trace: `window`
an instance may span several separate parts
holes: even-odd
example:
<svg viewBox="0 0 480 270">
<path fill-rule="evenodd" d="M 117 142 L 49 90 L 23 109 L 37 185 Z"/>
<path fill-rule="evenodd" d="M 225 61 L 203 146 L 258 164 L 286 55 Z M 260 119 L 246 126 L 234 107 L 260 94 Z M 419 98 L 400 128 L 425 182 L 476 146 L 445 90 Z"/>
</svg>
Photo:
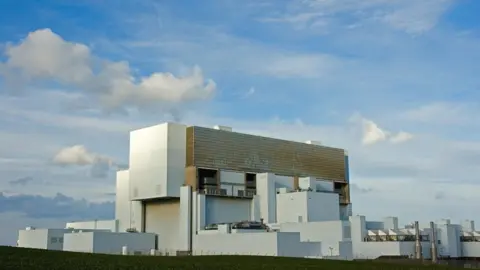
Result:
<svg viewBox="0 0 480 270">
<path fill-rule="evenodd" d="M 52 237 L 51 240 L 52 245 L 53 244 L 57 243 L 58 240 L 57 237 Z"/>
<path fill-rule="evenodd" d="M 217 170 L 208 169 L 198 168 L 197 172 L 198 180 L 198 189 L 202 190 L 208 187 L 216 188 L 218 184 L 218 180 L 217 176 L 218 172 Z"/>
<path fill-rule="evenodd" d="M 256 188 L 256 174 L 252 173 L 246 173 L 245 176 L 245 182 L 247 189 L 250 189 L 255 190 Z"/>
</svg>

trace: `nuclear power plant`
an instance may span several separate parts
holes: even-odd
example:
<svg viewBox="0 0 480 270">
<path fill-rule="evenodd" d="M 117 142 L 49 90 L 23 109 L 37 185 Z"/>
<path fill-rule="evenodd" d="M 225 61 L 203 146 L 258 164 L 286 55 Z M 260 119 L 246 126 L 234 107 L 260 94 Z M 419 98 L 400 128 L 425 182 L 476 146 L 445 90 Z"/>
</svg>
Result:
<svg viewBox="0 0 480 270">
<path fill-rule="evenodd" d="M 397 217 L 388 217 L 381 221 L 368 221 L 365 216 L 352 215 L 352 202 L 350 198 L 349 156 L 346 150 L 326 146 L 316 141 L 296 142 L 235 132 L 231 127 L 217 126 L 211 128 L 171 123 L 166 123 L 130 132 L 129 169 L 116 172 L 116 186 L 115 219 L 74 222 L 66 223 L 65 228 L 29 228 L 19 231 L 18 246 L 23 247 L 95 253 L 163 255 L 168 256 L 193 255 L 256 255 L 339 259 L 343 260 L 370 259 L 387 256 L 435 260 L 442 258 L 480 258 L 480 231 L 475 231 L 474 221 L 466 220 L 454 225 L 447 219 L 434 222 L 418 220 L 401 229 Z"/>
</svg>

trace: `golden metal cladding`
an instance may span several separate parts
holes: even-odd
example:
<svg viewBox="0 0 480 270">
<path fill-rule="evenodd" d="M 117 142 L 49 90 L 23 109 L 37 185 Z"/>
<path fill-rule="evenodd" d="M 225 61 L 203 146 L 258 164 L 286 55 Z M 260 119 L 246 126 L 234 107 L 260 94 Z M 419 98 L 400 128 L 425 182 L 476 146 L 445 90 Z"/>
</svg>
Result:
<svg viewBox="0 0 480 270">
<path fill-rule="evenodd" d="M 310 176 L 338 182 L 345 182 L 345 165 L 344 150 L 342 149 L 283 140 L 240 133 L 194 126 L 187 128 L 187 156 L 186 165 L 206 168 L 252 172 L 268 172 L 288 176 Z"/>
</svg>

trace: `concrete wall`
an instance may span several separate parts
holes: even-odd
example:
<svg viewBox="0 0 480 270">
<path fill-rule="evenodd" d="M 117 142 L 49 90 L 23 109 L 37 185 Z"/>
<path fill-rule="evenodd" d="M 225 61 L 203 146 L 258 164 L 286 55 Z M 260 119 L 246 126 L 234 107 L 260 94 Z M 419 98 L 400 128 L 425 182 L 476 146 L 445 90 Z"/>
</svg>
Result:
<svg viewBox="0 0 480 270">
<path fill-rule="evenodd" d="M 202 194 L 198 194 L 197 192 L 193 192 L 193 193 L 192 197 L 195 198 L 192 205 L 193 209 L 193 222 L 195 225 L 194 232 L 201 230 L 203 230 L 206 225 L 207 225 L 206 221 L 206 195 Z"/>
<path fill-rule="evenodd" d="M 64 249 L 65 251 L 88 252 L 110 254 L 122 254 L 122 246 L 127 246 L 130 255 L 140 251 L 143 254 L 148 254 L 155 246 L 155 235 L 147 233 L 123 233 L 101 232 L 82 232 L 80 233 L 69 233 L 65 234 L 65 242 Z"/>
<path fill-rule="evenodd" d="M 308 221 L 312 222 L 319 221 L 323 221 L 340 220 L 339 199 L 338 194 L 334 193 L 310 192 L 306 192 L 307 210 L 307 217 Z"/>
<path fill-rule="evenodd" d="M 180 213 L 180 200 L 161 200 L 158 201 L 145 202 L 145 215 L 146 213 L 145 222 L 145 232 L 158 234 L 158 250 L 177 250 L 179 245 Z"/>
<path fill-rule="evenodd" d="M 129 228 L 133 228 L 132 219 L 132 210 L 130 198 L 129 175 L 129 170 L 124 170 L 122 171 L 117 171 L 116 178 L 116 188 L 115 211 L 115 217 L 118 221 L 118 232 L 125 232 Z M 137 230 L 141 230 L 140 226 Z"/>
<path fill-rule="evenodd" d="M 123 246 L 127 246 L 129 254 L 133 254 L 137 252 L 144 254 L 149 254 L 150 250 L 155 248 L 155 234 L 147 233 L 120 233 L 98 232 L 94 232 L 94 251 L 96 253 L 117 254 L 121 254 L 122 248 Z"/>
<path fill-rule="evenodd" d="M 463 242 L 461 243 L 462 257 L 480 257 L 480 242 Z"/>
<path fill-rule="evenodd" d="M 180 188 L 183 184 L 185 179 L 186 143 L 186 126 L 172 123 L 167 123 L 132 131 L 130 135 L 129 174 L 130 172 L 130 198 L 135 200 L 168 197 L 179 197 Z"/>
<path fill-rule="evenodd" d="M 47 249 L 52 250 L 63 250 L 64 240 L 64 234 L 68 232 L 70 232 L 70 230 L 64 229 L 48 229 L 48 240 Z"/>
<path fill-rule="evenodd" d="M 186 152 L 186 130 L 187 126 L 179 124 L 173 124 L 171 122 L 168 126 L 168 140 L 167 151 L 167 192 L 166 196 L 180 197 L 180 189 L 183 185 L 185 180 Z"/>
<path fill-rule="evenodd" d="M 290 222 L 308 222 L 323 221 L 338 220 L 340 219 L 339 200 L 338 194 L 333 193 L 313 192 L 304 191 L 300 192 L 281 193 L 276 195 L 277 207 L 277 223 Z"/>
<path fill-rule="evenodd" d="M 353 250 L 353 243 L 350 241 L 340 241 L 342 242 L 338 242 L 338 244 L 336 248 L 335 246 L 333 251 L 335 251 L 335 247 L 338 251 L 338 259 L 347 260 L 352 260 L 354 259 Z M 322 247 L 322 251 L 324 250 Z"/>
<path fill-rule="evenodd" d="M 255 221 L 260 221 L 261 217 L 260 202 L 260 198 L 258 195 L 254 195 L 251 201 L 250 200 L 251 206 L 251 215 L 250 220 Z"/>
<path fill-rule="evenodd" d="M 178 249 L 184 251 L 189 251 L 191 246 L 191 235 L 193 227 L 192 214 L 193 209 L 192 200 L 193 202 L 192 193 L 192 188 L 189 186 L 182 186 L 180 192 L 180 206 L 179 213 L 180 211 L 179 229 Z"/>
<path fill-rule="evenodd" d="M 263 219 L 265 223 L 276 223 L 276 213 L 277 209 L 276 204 L 276 183 L 275 185 L 276 175 L 269 173 L 261 173 L 257 174 L 256 187 L 258 197 L 259 211 L 260 209 L 259 217 Z"/>
<path fill-rule="evenodd" d="M 352 245 L 350 241 L 350 226 L 348 222 L 338 220 L 338 221 L 317 222 L 299 223 L 284 223 L 280 224 L 280 232 L 299 232 L 301 241 L 304 242 L 321 242 L 322 244 L 321 256 L 342 256 L 350 259 L 353 255 Z M 346 243 L 339 243 L 344 242 Z"/>
<path fill-rule="evenodd" d="M 290 257 L 321 257 L 322 243 L 318 242 L 306 242 L 301 240 L 300 233 L 296 232 L 281 232 L 277 234 L 277 242 L 278 247 L 277 256 Z"/>
<path fill-rule="evenodd" d="M 275 189 L 280 188 L 287 188 L 287 190 L 293 190 L 294 188 L 294 178 L 289 176 L 274 175 Z M 257 182 L 258 184 L 258 179 Z"/>
<path fill-rule="evenodd" d="M 398 218 L 396 217 L 385 217 L 383 221 L 383 229 L 397 229 L 399 228 L 398 223 Z"/>
<path fill-rule="evenodd" d="M 93 221 L 82 221 L 72 222 L 66 223 L 66 228 L 77 229 L 102 230 L 107 230 L 113 232 L 117 232 L 118 230 L 118 221 L 116 220 L 95 220 Z M 127 212 L 130 209 L 126 209 Z"/>
<path fill-rule="evenodd" d="M 353 243 L 354 251 L 354 257 L 361 259 L 373 259 L 377 258 L 381 256 L 414 256 L 415 252 L 415 242 L 359 242 Z M 430 254 L 430 242 L 422 242 L 422 248 L 423 256 L 427 259 L 431 257 Z"/>
<path fill-rule="evenodd" d="M 227 192 L 227 194 L 233 196 L 237 196 L 239 190 L 245 190 L 245 173 L 226 171 L 220 171 L 220 175 L 221 189 L 225 189 Z"/>
<path fill-rule="evenodd" d="M 19 230 L 18 247 L 33 248 L 54 250 L 62 250 L 64 242 L 64 234 L 73 231 L 69 229 L 34 229 L 30 230 Z"/>
<path fill-rule="evenodd" d="M 437 227 L 437 240 L 439 240 L 439 244 L 437 244 L 439 256 L 443 256 L 456 257 L 461 257 L 461 244 L 459 240 L 460 238 L 460 226 L 451 224 L 439 224 L 435 227 Z"/>
<path fill-rule="evenodd" d="M 118 228 L 117 232 L 125 232 L 128 228 L 133 228 L 140 232 L 143 228 L 142 205 L 142 201 L 131 201 L 130 198 L 130 175 L 129 170 L 125 170 L 121 171 L 118 171 L 116 177 L 116 190 L 115 213 L 115 217 L 118 221 Z"/>
<path fill-rule="evenodd" d="M 321 252 L 321 243 L 307 242 L 300 242 L 300 233 L 286 233 L 282 232 L 276 233 L 261 232 L 241 233 L 224 233 L 213 232 L 196 235 L 194 239 L 194 254 L 203 255 L 227 254 L 242 255 L 277 256 L 299 257 L 312 256 L 318 256 Z"/>
<path fill-rule="evenodd" d="M 380 256 L 385 255 L 400 255 L 401 251 L 400 242 L 358 242 L 354 244 L 354 254 L 355 258 L 366 259 L 374 259 Z M 409 254 L 414 254 L 415 247 L 414 242 L 410 242 L 413 244 L 407 249 Z M 405 246 L 404 249 L 405 252 Z"/>
<path fill-rule="evenodd" d="M 64 244 L 63 251 L 80 252 L 93 253 L 94 251 L 94 243 L 93 232 L 83 232 L 81 233 L 66 233 L 64 236 Z"/>
<path fill-rule="evenodd" d="M 143 222 L 144 220 L 142 214 L 143 216 L 143 209 L 142 202 L 140 201 L 131 201 L 130 204 L 130 219 L 132 228 L 134 228 L 138 231 L 140 232 L 142 230 L 143 226 Z"/>
<path fill-rule="evenodd" d="M 228 254 L 237 255 L 255 255 L 276 256 L 278 251 L 277 244 L 277 233 L 247 233 L 233 234 L 213 233 L 211 234 L 200 234 L 194 236 L 194 245 L 193 250 L 195 254 L 212 255 Z"/>
<path fill-rule="evenodd" d="M 48 229 L 37 229 L 33 230 L 19 230 L 18 243 L 18 247 L 30 248 L 43 249 L 47 249 L 49 241 L 48 234 Z"/>
<path fill-rule="evenodd" d="M 465 220 L 461 222 L 460 227 L 461 225 L 461 230 L 463 231 L 472 232 L 470 231 L 475 231 L 475 222 L 472 220 Z"/>
<path fill-rule="evenodd" d="M 245 220 L 250 220 L 251 216 L 251 200 L 247 199 L 224 198 L 222 197 L 206 196 L 206 202 L 205 207 L 206 215 L 205 213 L 206 224 L 221 223 L 235 222 Z"/>
<path fill-rule="evenodd" d="M 352 204 L 347 204 L 349 205 L 340 205 L 339 209 L 340 211 L 340 219 L 344 220 L 348 220 L 351 215 L 352 217 Z"/>
</svg>

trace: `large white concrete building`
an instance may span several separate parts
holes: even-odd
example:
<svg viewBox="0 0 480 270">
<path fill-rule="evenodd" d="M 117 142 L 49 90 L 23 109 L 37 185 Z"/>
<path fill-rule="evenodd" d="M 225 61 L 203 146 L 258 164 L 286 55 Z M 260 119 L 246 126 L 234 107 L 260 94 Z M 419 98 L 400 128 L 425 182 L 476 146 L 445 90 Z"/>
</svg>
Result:
<svg viewBox="0 0 480 270">
<path fill-rule="evenodd" d="M 431 237 L 436 236 L 435 246 L 440 257 L 480 257 L 480 232 L 476 231 L 472 220 L 457 225 L 444 220 L 434 223 L 435 236 L 429 226 L 423 226 L 418 235 L 412 227 L 399 228 L 397 218 L 391 217 L 379 222 L 367 221 L 364 216 L 352 216 L 349 185 L 348 153 L 342 149 L 327 147 L 315 141 L 300 143 L 233 132 L 229 127 L 218 126 L 211 128 L 166 123 L 130 132 L 129 170 L 117 171 L 115 220 L 68 223 L 65 229 L 32 229 L 20 231 L 18 246 L 102 253 L 117 253 L 126 252 L 174 254 L 233 254 L 308 257 L 324 257 L 341 259 L 374 258 L 381 256 L 407 256 L 420 255 L 416 250 L 422 250 L 422 257 L 430 257 Z M 57 238 L 53 247 L 52 237 Z"/>
</svg>

